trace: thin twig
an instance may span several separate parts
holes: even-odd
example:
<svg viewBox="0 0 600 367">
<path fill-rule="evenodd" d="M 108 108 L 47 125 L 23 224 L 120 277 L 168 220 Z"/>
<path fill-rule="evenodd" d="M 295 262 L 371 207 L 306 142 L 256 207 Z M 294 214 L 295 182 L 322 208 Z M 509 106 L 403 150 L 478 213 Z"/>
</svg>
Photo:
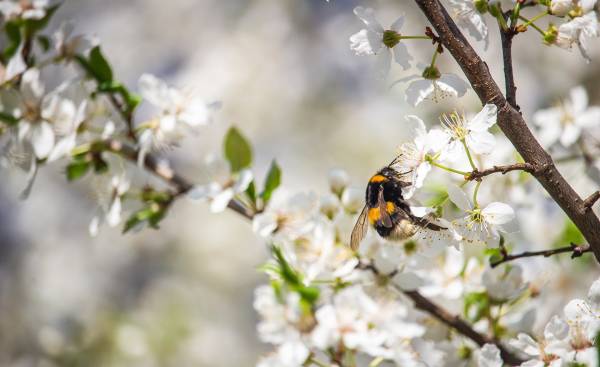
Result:
<svg viewBox="0 0 600 367">
<path fill-rule="evenodd" d="M 600 191 L 596 191 L 584 200 L 583 204 L 586 209 L 590 210 L 595 203 L 597 201 L 600 199 Z"/>
<path fill-rule="evenodd" d="M 505 174 L 511 171 L 519 170 L 531 173 L 535 172 L 535 168 L 532 164 L 526 163 L 518 163 L 514 164 L 501 166 L 493 166 L 492 168 L 481 170 L 475 170 L 464 177 L 468 180 L 473 180 L 480 181 L 484 177 L 496 173 L 500 173 Z"/>
<path fill-rule="evenodd" d="M 167 165 L 160 162 L 157 158 L 150 154 L 146 154 L 144 158 L 144 167 L 156 176 L 160 178 L 175 189 L 174 196 L 182 196 L 193 188 L 193 184 L 188 180 L 175 172 Z M 136 164 L 138 160 L 139 151 L 131 146 L 123 143 L 117 140 L 112 139 L 103 142 L 103 148 Z M 254 215 L 252 211 L 236 199 L 232 199 L 227 207 L 248 219 L 252 219 Z"/>
<path fill-rule="evenodd" d="M 529 252 L 529 251 L 521 253 L 515 254 L 509 254 L 503 253 L 503 257 L 499 260 L 494 262 L 490 262 L 490 266 L 493 268 L 501 264 L 517 259 L 529 257 L 535 257 L 539 256 L 548 257 L 558 254 L 567 253 L 572 252 L 571 258 L 581 257 L 584 253 L 591 252 L 590 246 L 584 245 L 578 246 L 572 243 L 571 245 L 564 247 L 555 249 L 538 251 Z"/>
<path fill-rule="evenodd" d="M 516 94 L 517 88 L 514 79 L 512 60 L 512 42 L 515 34 L 512 23 L 510 29 L 505 30 L 500 26 L 500 31 L 502 47 L 505 81 L 505 87 L 506 99 L 511 106 L 517 110 L 521 108 L 517 105 L 516 98 Z M 503 15 L 507 20 L 509 15 Z"/>
<path fill-rule="evenodd" d="M 459 29 L 439 0 L 415 0 L 436 31 L 445 49 L 452 55 L 459 65 L 483 104 L 493 103 L 498 107 L 497 124 L 526 162 L 533 165 L 535 169 L 533 175 L 579 229 L 589 244 L 596 258 L 600 263 L 600 220 L 592 211 L 585 208 L 582 199 L 556 168 L 551 157 L 535 138 L 520 112 L 509 103 L 492 77 L 487 65 L 476 52 Z"/>
</svg>

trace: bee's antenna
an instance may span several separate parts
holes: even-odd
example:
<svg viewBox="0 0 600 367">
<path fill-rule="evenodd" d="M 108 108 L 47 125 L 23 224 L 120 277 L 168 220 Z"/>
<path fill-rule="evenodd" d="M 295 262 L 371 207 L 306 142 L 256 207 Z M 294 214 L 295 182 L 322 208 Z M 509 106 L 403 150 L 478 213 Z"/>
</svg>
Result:
<svg viewBox="0 0 600 367">
<path fill-rule="evenodd" d="M 401 156 L 402 156 L 401 154 L 397 156 L 388 164 L 388 167 L 390 167 L 398 162 Z"/>
</svg>

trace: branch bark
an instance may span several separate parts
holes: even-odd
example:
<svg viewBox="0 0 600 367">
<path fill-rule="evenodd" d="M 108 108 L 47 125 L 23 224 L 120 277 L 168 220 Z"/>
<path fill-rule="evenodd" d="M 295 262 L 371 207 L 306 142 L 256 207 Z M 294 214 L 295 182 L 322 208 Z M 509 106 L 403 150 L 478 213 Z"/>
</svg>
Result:
<svg viewBox="0 0 600 367">
<path fill-rule="evenodd" d="M 513 38 L 515 34 L 512 28 L 505 30 L 500 27 L 500 31 L 502 47 L 503 60 L 504 66 L 505 84 L 505 88 L 506 98 L 508 102 L 511 106 L 517 110 L 521 110 L 517 104 L 516 99 L 516 94 L 517 88 L 514 80 L 514 76 L 512 62 L 512 44 Z"/>
<path fill-rule="evenodd" d="M 144 158 L 144 167 L 150 172 L 164 181 L 175 190 L 174 196 L 179 196 L 183 195 L 192 189 L 193 185 L 191 182 L 171 169 L 168 165 L 161 164 L 153 155 L 147 154 Z M 138 159 L 139 151 L 129 145 L 113 139 L 109 140 L 103 142 L 104 149 L 120 156 L 136 164 Z M 235 199 L 228 203 L 228 208 L 248 219 L 252 219 L 254 214 L 250 209 Z"/>
<path fill-rule="evenodd" d="M 501 166 L 494 166 L 491 168 L 483 170 L 475 170 L 470 173 L 466 177 L 467 180 L 474 180 L 479 181 L 484 177 L 496 173 L 500 173 L 505 174 L 511 171 L 519 170 L 531 173 L 535 172 L 535 167 L 529 163 L 516 163 L 516 164 Z"/>
<path fill-rule="evenodd" d="M 582 199 L 567 182 L 557 169 L 551 157 L 537 141 L 531 132 L 522 116 L 506 99 L 491 75 L 487 65 L 478 55 L 460 31 L 445 9 L 438 0 L 415 0 L 436 31 L 444 47 L 450 52 L 461 68 L 483 104 L 492 103 L 498 107 L 498 125 L 525 161 L 535 167 L 534 176 L 579 229 L 589 244 L 596 258 L 600 263 L 600 221 L 596 215 L 585 207 Z"/>
<path fill-rule="evenodd" d="M 572 251 L 571 258 L 575 258 L 580 257 L 585 253 L 592 251 L 589 246 L 578 246 L 572 243 L 571 245 L 565 247 L 549 250 L 530 252 L 529 251 L 517 254 L 503 254 L 503 258 L 495 262 L 491 262 L 490 265 L 493 268 L 503 263 L 522 258 L 529 257 L 534 257 L 538 256 L 549 257 L 557 254 L 568 253 Z"/>
</svg>

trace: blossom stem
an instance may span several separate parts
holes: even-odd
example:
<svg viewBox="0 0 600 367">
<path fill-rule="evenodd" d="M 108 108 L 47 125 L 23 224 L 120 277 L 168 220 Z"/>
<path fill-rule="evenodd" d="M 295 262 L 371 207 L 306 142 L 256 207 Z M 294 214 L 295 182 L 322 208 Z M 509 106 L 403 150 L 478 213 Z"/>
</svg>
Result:
<svg viewBox="0 0 600 367">
<path fill-rule="evenodd" d="M 529 20 L 524 24 L 522 25 L 526 26 L 533 25 L 534 22 L 540 19 L 549 14 L 547 10 L 535 16 Z"/>
<path fill-rule="evenodd" d="M 468 176 L 469 174 L 470 173 L 466 172 L 454 169 L 455 168 L 447 167 L 432 160 L 428 162 L 434 166 L 447 171 L 450 172 L 462 175 L 463 176 Z"/>
<path fill-rule="evenodd" d="M 461 139 L 461 142 L 464 148 L 470 164 L 473 170 L 477 170 L 477 168 L 470 153 L 470 151 L 464 139 Z"/>
<path fill-rule="evenodd" d="M 382 357 L 378 357 L 374 359 L 369 363 L 368 367 L 376 367 L 380 365 L 385 359 Z"/>
<path fill-rule="evenodd" d="M 435 67 L 435 63 L 438 55 L 439 53 L 439 49 L 440 48 L 436 47 L 433 55 L 432 60 L 430 65 L 432 68 Z"/>
<path fill-rule="evenodd" d="M 534 23 L 525 17 L 519 15 L 519 19 L 520 19 L 526 22 L 524 25 L 529 26 L 529 25 L 533 27 L 536 30 L 543 36 L 545 36 L 545 32 L 539 27 Z"/>
<path fill-rule="evenodd" d="M 481 184 L 481 181 L 478 181 L 476 184 L 475 189 L 474 187 L 473 198 L 474 207 L 475 209 L 479 208 L 479 205 L 477 199 L 478 192 Z"/>
<path fill-rule="evenodd" d="M 400 40 L 410 39 L 421 40 L 431 40 L 431 37 L 427 36 L 400 36 Z"/>
<path fill-rule="evenodd" d="M 311 357 L 306 361 L 307 365 L 310 364 L 317 365 L 315 366 L 322 367 L 329 367 L 329 365 L 314 358 L 315 357 Z"/>
</svg>

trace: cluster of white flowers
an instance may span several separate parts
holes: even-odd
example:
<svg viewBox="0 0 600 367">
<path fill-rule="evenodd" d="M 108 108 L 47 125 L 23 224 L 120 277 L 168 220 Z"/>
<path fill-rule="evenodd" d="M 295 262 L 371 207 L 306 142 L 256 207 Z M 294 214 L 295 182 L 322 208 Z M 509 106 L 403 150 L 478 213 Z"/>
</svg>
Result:
<svg viewBox="0 0 600 367">
<path fill-rule="evenodd" d="M 390 165 L 407 185 L 402 190 L 403 199 L 410 200 L 410 215 L 421 220 L 437 223 L 441 229 L 431 230 L 424 224 L 402 242 L 387 240 L 370 229 L 357 251 L 348 246 L 353 228 L 364 205 L 364 190 L 351 187 L 349 175 L 344 170 L 333 170 L 329 177 L 329 192 L 289 194 L 277 189 L 282 173 L 274 160 L 259 192 L 252 172 L 252 147 L 234 127 L 225 138 L 223 159 L 212 155 L 207 158 L 205 183 L 192 185 L 176 175 L 165 161 L 157 158 L 164 149 L 173 148 L 190 130 L 209 124 L 215 106 L 173 87 L 153 75 L 143 74 L 138 81 L 138 96 L 115 78 L 108 62 L 93 37 L 72 35 L 72 25 L 64 25 L 53 38 L 48 37 L 49 47 L 31 50 L 19 39 L 0 65 L 0 131 L 3 145 L 2 163 L 18 163 L 30 172 L 26 192 L 30 192 L 38 168 L 54 161 L 69 161 L 66 171 L 69 180 L 81 178 L 91 169 L 101 187 L 98 191 L 99 205 L 89 229 L 93 236 L 104 222 L 112 228 L 124 223 L 126 231 L 146 225 L 156 228 L 173 201 L 181 195 L 209 202 L 212 212 L 224 211 L 228 206 L 250 218 L 255 232 L 269 243 L 273 256 L 262 268 L 271 282 L 256 289 L 254 306 L 261 318 L 257 332 L 262 340 L 275 346 L 275 352 L 258 361 L 260 366 L 296 367 L 328 364 L 377 366 L 383 363 L 401 366 L 503 366 L 499 344 L 486 344 L 481 347 L 413 304 L 410 295 L 417 292 L 470 322 L 474 331 L 491 336 L 490 340 L 509 340 L 517 352 L 527 355 L 523 366 L 596 365 L 594 339 L 600 329 L 600 281 L 594 282 L 586 300 L 573 300 L 565 307 L 564 317 L 553 316 L 537 342 L 533 336 L 532 309 L 525 303 L 534 293 L 523 268 L 514 263 L 491 267 L 490 259 L 506 256 L 507 247 L 537 240 L 527 237 L 526 220 L 539 220 L 548 226 L 564 226 L 537 209 L 547 203 L 547 197 L 533 189 L 527 177 L 491 175 L 473 180 L 473 175 L 495 166 L 519 162 L 518 154 L 505 138 L 494 134 L 498 107 L 488 103 L 475 115 L 454 112 L 442 115 L 438 125 L 428 129 L 424 121 L 412 114 L 404 118 L 412 126 L 410 140 L 399 145 L 398 157 Z M 373 10 L 359 6 L 353 11 L 367 27 L 350 37 L 351 47 L 359 55 L 377 55 L 380 76 L 387 76 L 393 59 L 407 70 L 414 65 L 404 41 L 420 39 L 434 41 L 433 58 L 428 66 L 416 65 L 422 72 L 400 80 L 408 83 L 406 100 L 415 107 L 426 100 L 459 97 L 467 92 L 467 84 L 455 74 L 440 73 L 435 60 L 442 51 L 440 41 L 429 29 L 424 36 L 407 36 L 400 33 L 405 17 L 400 17 L 386 31 L 375 18 Z M 580 87 L 571 90 L 570 98 L 533 116 L 541 142 L 549 148 L 580 151 L 599 176 L 600 164 L 584 148 L 584 137 L 592 135 L 600 122 L 600 107 L 589 107 L 587 93 Z M 569 19 L 558 27 L 542 31 L 546 43 L 569 47 L 576 43 L 586 57 L 586 41 L 599 35 L 594 0 L 540 1 L 548 14 Z M 505 21 L 501 1 L 477 1 L 450 0 L 459 22 L 478 40 L 489 41 L 483 13 L 494 14 L 500 23 Z M 31 27 L 25 20 L 51 17 L 55 7 L 48 1 L 0 1 L 0 12 L 14 27 Z M 119 158 L 136 164 L 131 168 L 147 170 L 166 181 L 170 189 L 158 189 L 149 184 L 137 186 L 115 161 Z M 42 80 L 48 65 L 74 65 L 78 72 L 53 89 Z M 135 112 L 140 103 L 148 102 L 152 117 L 137 121 Z M 516 224 L 514 207 L 535 215 Z M 538 19 L 510 25 L 521 33 Z M 139 204 L 122 220 L 125 201 Z M 39 29 L 26 29 L 32 38 Z M 511 3 L 516 12 L 522 2 Z"/>
</svg>

